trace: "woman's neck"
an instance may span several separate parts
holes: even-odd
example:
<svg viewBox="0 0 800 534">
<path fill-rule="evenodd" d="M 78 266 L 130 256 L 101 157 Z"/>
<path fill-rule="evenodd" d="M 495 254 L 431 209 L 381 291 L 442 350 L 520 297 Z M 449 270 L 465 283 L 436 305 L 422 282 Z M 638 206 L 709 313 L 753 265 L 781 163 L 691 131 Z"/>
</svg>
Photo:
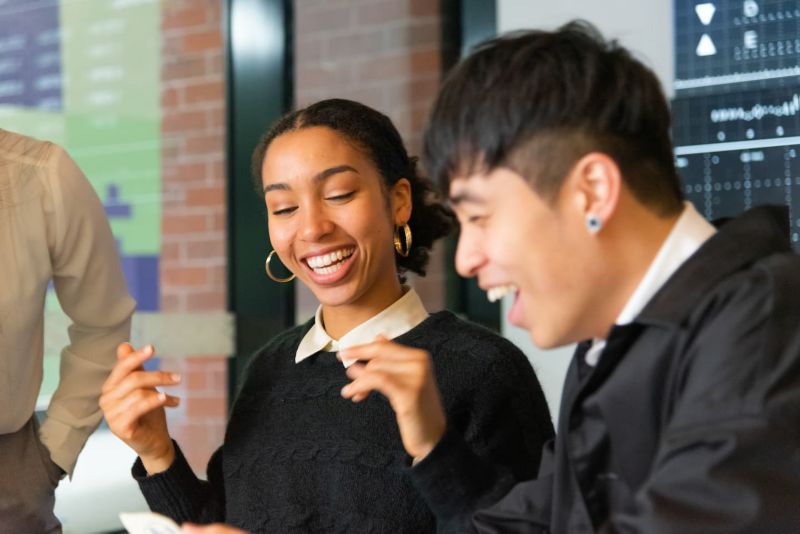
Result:
<svg viewBox="0 0 800 534">
<path fill-rule="evenodd" d="M 322 317 L 326 333 L 336 341 L 359 325 L 374 317 L 400 299 L 404 293 L 403 288 L 395 278 L 396 282 L 382 291 L 373 291 L 368 294 L 364 295 L 355 302 L 339 306 L 322 306 Z"/>
</svg>

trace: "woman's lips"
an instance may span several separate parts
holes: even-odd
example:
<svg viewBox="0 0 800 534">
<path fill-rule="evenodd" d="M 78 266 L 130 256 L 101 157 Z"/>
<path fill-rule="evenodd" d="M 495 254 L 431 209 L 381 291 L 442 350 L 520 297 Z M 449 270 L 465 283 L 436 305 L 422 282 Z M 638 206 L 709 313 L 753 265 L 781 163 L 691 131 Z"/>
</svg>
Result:
<svg viewBox="0 0 800 534">
<path fill-rule="evenodd" d="M 306 260 L 302 262 L 311 279 L 315 284 L 322 285 L 332 285 L 337 283 L 346 277 L 354 264 L 358 252 L 356 248 L 349 256 L 324 267 L 312 268 Z"/>
</svg>

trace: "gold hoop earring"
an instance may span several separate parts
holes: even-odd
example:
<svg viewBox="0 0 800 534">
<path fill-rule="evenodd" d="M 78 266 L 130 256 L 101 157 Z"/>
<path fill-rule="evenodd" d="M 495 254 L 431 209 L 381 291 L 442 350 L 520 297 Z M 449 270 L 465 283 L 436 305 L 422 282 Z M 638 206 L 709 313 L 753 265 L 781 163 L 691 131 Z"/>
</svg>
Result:
<svg viewBox="0 0 800 534">
<path fill-rule="evenodd" d="M 271 279 L 276 282 L 282 283 L 286 283 L 291 281 L 297 276 L 293 273 L 291 276 L 283 278 L 277 277 L 272 274 L 270 268 L 270 263 L 273 256 L 276 252 L 275 250 L 272 250 L 267 257 L 265 264 L 265 269 L 267 276 Z"/>
<path fill-rule="evenodd" d="M 407 223 L 400 227 L 395 227 L 394 236 L 394 246 L 397 253 L 404 257 L 408 257 L 411 249 L 412 241 L 412 235 L 410 227 Z M 401 241 L 400 236 L 400 228 L 404 230 L 405 247 Z"/>
</svg>

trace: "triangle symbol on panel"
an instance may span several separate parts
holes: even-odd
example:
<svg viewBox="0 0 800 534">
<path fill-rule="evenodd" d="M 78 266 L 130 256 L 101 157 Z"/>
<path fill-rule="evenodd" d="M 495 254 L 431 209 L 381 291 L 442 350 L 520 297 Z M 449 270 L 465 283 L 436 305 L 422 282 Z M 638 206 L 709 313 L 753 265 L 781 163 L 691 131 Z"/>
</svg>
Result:
<svg viewBox="0 0 800 534">
<path fill-rule="evenodd" d="M 715 13 L 716 9 L 713 3 L 703 3 L 695 6 L 695 11 L 702 24 L 706 26 L 709 25 Z"/>
<path fill-rule="evenodd" d="M 697 56 L 708 56 L 716 54 L 717 51 L 715 46 L 708 34 L 703 34 L 697 46 L 696 51 Z"/>
</svg>

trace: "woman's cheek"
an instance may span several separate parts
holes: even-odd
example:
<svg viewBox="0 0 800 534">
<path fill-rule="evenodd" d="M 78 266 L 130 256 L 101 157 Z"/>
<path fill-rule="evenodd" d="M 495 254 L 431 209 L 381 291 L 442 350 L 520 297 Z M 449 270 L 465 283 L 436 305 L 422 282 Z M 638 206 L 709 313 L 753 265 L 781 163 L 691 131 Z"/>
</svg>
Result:
<svg viewBox="0 0 800 534">
<path fill-rule="evenodd" d="M 269 222 L 269 236 L 272 246 L 277 252 L 281 259 L 288 259 L 287 256 L 291 248 L 292 235 L 291 228 L 286 224 L 280 221 L 273 220 Z"/>
</svg>

